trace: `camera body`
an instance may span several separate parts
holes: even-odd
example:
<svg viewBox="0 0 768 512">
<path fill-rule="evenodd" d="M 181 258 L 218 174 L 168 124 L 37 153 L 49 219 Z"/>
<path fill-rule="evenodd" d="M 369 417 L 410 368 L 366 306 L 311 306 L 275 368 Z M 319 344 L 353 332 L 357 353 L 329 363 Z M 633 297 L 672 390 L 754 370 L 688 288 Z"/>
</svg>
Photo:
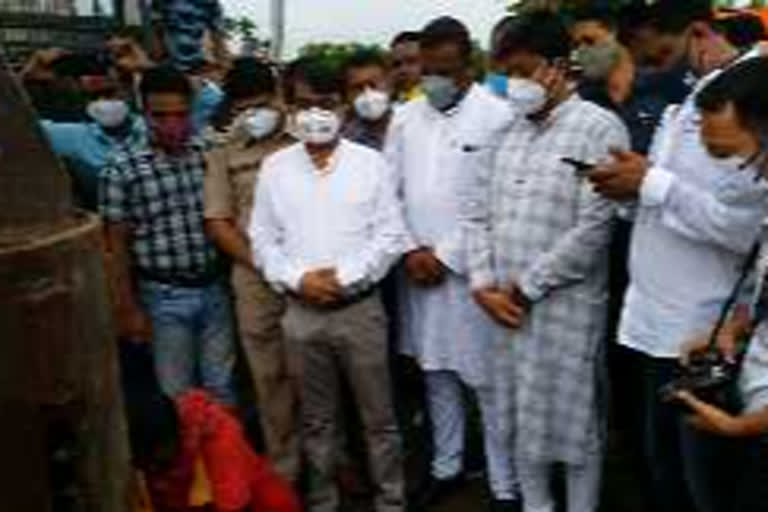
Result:
<svg viewBox="0 0 768 512">
<path fill-rule="evenodd" d="M 667 401 L 673 401 L 677 392 L 682 391 L 688 391 L 698 398 L 727 412 L 736 414 L 742 410 L 743 404 L 738 388 L 739 363 L 726 361 L 724 357 L 716 351 L 708 351 L 692 356 L 688 366 L 681 368 L 676 378 L 661 389 L 662 398 Z"/>
</svg>

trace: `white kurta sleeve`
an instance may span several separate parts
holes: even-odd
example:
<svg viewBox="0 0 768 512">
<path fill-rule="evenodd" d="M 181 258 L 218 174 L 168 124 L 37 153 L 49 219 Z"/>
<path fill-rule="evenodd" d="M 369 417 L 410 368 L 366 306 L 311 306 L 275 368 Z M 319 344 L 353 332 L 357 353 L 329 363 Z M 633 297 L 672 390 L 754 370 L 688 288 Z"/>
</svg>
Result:
<svg viewBox="0 0 768 512">
<path fill-rule="evenodd" d="M 616 204 L 601 197 L 595 192 L 586 179 L 579 190 L 579 208 L 575 225 L 560 238 L 551 249 L 543 253 L 527 270 L 520 278 L 518 284 L 527 297 L 534 302 L 540 300 L 554 290 L 582 282 L 588 278 L 593 268 L 601 262 L 600 255 L 604 254 L 610 242 L 616 210 Z M 607 124 L 589 136 L 594 146 L 591 161 L 601 161 L 608 157 L 611 149 L 629 149 L 629 137 L 624 126 L 617 122 Z"/>
<path fill-rule="evenodd" d="M 662 223 L 684 237 L 700 242 L 716 245 L 735 252 L 746 254 L 757 239 L 762 221 L 768 212 L 767 208 L 768 190 L 763 183 L 756 182 L 750 190 L 742 185 L 738 195 L 732 194 L 726 199 L 719 197 L 717 191 L 708 190 L 686 182 L 668 170 L 660 166 L 656 166 L 649 169 L 641 189 L 640 199 L 643 206 L 660 208 Z M 733 175 L 734 180 L 742 179 L 746 177 Z"/>
<path fill-rule="evenodd" d="M 268 283 L 279 292 L 293 291 L 298 292 L 300 288 L 303 271 L 289 258 L 283 247 L 283 227 L 276 213 L 272 188 L 272 184 L 275 174 L 266 166 L 261 172 L 256 187 L 254 204 L 249 227 L 249 233 L 256 266 L 261 269 Z"/>
<path fill-rule="evenodd" d="M 395 193 L 392 181 L 384 177 L 390 172 L 387 165 L 383 159 L 378 159 L 376 174 L 380 177 L 374 197 L 375 202 L 373 215 L 369 221 L 370 236 L 366 240 L 366 244 L 355 253 L 349 254 L 341 261 L 337 270 L 340 284 L 351 293 L 361 292 L 381 281 L 395 262 L 407 251 L 413 248 L 405 226 L 402 204 Z"/>
<path fill-rule="evenodd" d="M 417 249 L 419 245 L 413 231 L 408 224 L 405 214 L 404 197 L 404 174 L 405 158 L 404 154 L 405 134 L 403 134 L 405 119 L 408 114 L 407 106 L 396 111 L 388 129 L 383 151 L 386 163 L 385 172 L 388 177 L 390 189 L 394 194 L 398 202 L 406 231 L 407 245 L 406 252 Z"/>
</svg>

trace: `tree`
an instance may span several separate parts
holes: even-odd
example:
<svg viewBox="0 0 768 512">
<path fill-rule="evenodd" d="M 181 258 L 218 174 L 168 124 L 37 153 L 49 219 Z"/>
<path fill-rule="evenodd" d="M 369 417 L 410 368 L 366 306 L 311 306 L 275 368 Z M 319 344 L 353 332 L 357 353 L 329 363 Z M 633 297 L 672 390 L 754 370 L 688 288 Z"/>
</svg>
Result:
<svg viewBox="0 0 768 512">
<path fill-rule="evenodd" d="M 377 45 L 368 45 L 354 42 L 346 43 L 337 43 L 324 42 L 320 43 L 310 43 L 302 47 L 299 51 L 299 57 L 318 57 L 337 70 L 342 68 L 347 59 L 351 56 L 360 51 L 383 52 L 383 49 Z"/>
<path fill-rule="evenodd" d="M 263 37 L 259 37 L 259 28 L 257 24 L 247 17 L 242 17 L 238 18 L 225 18 L 223 24 L 223 29 L 226 35 L 230 40 L 234 39 L 240 42 L 240 53 L 243 55 L 266 55 L 271 45 L 269 38 Z"/>
</svg>

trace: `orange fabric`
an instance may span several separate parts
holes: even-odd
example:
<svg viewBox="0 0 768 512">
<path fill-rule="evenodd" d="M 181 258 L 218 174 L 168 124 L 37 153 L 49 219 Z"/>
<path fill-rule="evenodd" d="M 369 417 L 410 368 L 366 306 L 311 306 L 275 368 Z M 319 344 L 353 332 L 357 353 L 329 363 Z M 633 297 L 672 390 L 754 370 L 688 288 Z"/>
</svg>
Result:
<svg viewBox="0 0 768 512">
<path fill-rule="evenodd" d="M 136 472 L 137 490 L 136 488 L 135 504 L 133 508 L 134 512 L 154 512 L 154 510 L 148 489 L 146 480 L 143 473 L 139 472 Z"/>
<path fill-rule="evenodd" d="M 768 30 L 768 6 L 763 8 L 746 8 L 742 9 L 732 8 L 728 8 L 718 9 L 715 14 L 716 19 L 725 19 L 747 13 L 755 15 L 761 19 L 767 30 Z"/>
<path fill-rule="evenodd" d="M 200 507 L 211 504 L 213 502 L 211 486 L 207 473 L 204 461 L 201 457 L 198 457 L 195 465 L 194 480 L 190 490 L 189 500 L 189 504 L 194 507 Z"/>
</svg>

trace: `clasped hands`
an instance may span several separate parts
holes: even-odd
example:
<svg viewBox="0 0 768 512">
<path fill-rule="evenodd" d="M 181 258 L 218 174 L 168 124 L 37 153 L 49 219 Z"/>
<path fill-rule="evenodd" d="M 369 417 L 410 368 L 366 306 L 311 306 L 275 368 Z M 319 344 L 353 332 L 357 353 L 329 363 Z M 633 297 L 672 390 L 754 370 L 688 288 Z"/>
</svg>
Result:
<svg viewBox="0 0 768 512">
<path fill-rule="evenodd" d="M 299 294 L 304 301 L 313 305 L 325 307 L 331 306 L 339 302 L 343 297 L 343 288 L 339 281 L 336 268 L 326 267 L 307 272 L 301 278 Z"/>
<path fill-rule="evenodd" d="M 495 287 L 484 288 L 473 292 L 473 296 L 476 302 L 498 323 L 502 326 L 511 329 L 516 329 L 520 328 L 530 308 L 531 302 L 517 284 L 513 282 L 508 289 L 502 289 Z"/>
</svg>

